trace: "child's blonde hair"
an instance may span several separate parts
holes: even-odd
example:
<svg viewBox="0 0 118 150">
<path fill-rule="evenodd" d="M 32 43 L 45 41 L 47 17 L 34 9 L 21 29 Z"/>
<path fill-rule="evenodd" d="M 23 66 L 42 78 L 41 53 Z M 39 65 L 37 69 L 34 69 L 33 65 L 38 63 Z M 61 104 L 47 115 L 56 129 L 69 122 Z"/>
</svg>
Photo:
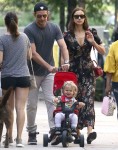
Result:
<svg viewBox="0 0 118 150">
<path fill-rule="evenodd" d="M 66 86 L 71 86 L 72 89 L 74 94 L 73 96 L 76 97 L 78 90 L 77 85 L 72 81 L 68 81 L 64 82 L 64 83 L 62 87 L 62 94 Z"/>
</svg>

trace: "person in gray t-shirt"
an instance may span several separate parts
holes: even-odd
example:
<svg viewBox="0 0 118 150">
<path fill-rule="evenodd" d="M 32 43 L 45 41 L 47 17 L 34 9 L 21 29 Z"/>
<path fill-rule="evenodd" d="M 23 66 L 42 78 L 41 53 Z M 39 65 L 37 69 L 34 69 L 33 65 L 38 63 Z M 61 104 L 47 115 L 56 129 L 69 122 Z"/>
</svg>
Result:
<svg viewBox="0 0 118 150">
<path fill-rule="evenodd" d="M 25 106 L 28 96 L 30 84 L 30 76 L 29 69 L 27 63 L 27 58 L 31 58 L 32 57 L 32 53 L 29 39 L 25 33 L 20 33 L 18 30 L 18 19 L 16 14 L 12 12 L 8 12 L 5 17 L 5 24 L 7 29 L 6 33 L 0 36 L 0 63 L 2 63 L 1 72 L 1 86 L 3 95 L 5 94 L 7 90 L 11 87 L 13 87 L 13 89 L 11 93 L 9 98 L 8 103 L 10 110 L 9 115 L 10 113 L 10 118 L 11 124 L 9 124 L 9 144 L 13 143 L 12 131 L 13 127 L 14 106 L 15 106 L 16 112 L 16 122 L 17 128 L 16 143 L 16 147 L 25 147 L 22 143 L 22 133 L 24 125 L 25 119 Z"/>
<path fill-rule="evenodd" d="M 51 23 L 48 19 L 48 7 L 43 3 L 38 2 L 34 7 L 34 15 L 36 20 L 27 26 L 24 30 L 24 31 L 30 39 L 32 51 L 34 73 L 36 78 L 37 88 L 32 90 L 30 90 L 28 102 L 27 107 L 27 128 L 29 135 L 28 144 L 37 144 L 36 135 L 37 126 L 35 123 L 36 114 L 37 110 L 37 104 L 38 100 L 39 88 L 41 87 L 43 92 L 46 105 L 48 114 L 48 116 L 50 131 L 52 131 L 55 126 L 54 127 L 54 122 L 53 113 L 54 107 L 52 103 L 51 103 L 54 98 L 53 93 L 53 83 L 54 73 L 56 69 L 54 65 L 53 53 L 53 49 L 54 41 L 56 40 L 62 53 L 64 59 L 64 63 L 62 66 L 62 70 L 64 71 L 68 71 L 69 67 L 69 57 L 67 48 L 65 43 L 63 37 L 62 33 L 59 27 L 55 24 Z M 31 72 L 31 68 L 29 66 L 30 70 Z"/>
</svg>

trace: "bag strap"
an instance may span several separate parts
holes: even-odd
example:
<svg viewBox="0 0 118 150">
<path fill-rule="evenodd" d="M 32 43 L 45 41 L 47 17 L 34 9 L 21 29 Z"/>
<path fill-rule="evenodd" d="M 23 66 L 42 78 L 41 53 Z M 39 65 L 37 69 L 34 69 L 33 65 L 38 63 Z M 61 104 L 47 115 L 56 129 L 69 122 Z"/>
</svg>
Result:
<svg viewBox="0 0 118 150">
<path fill-rule="evenodd" d="M 30 59 L 32 72 L 32 73 L 34 77 L 34 71 L 33 67 L 32 60 Z"/>
<path fill-rule="evenodd" d="M 98 65 L 97 60 L 96 62 L 97 58 L 95 51 L 95 47 L 93 45 L 92 47 L 94 52 L 95 58 L 96 60 L 91 60 L 96 63 L 97 67 Z"/>
<path fill-rule="evenodd" d="M 93 46 L 92 45 L 95 57 L 96 61 L 97 59 L 97 57 L 95 51 L 95 47 Z"/>
<path fill-rule="evenodd" d="M 32 60 L 31 54 L 30 56 L 30 60 L 32 73 L 32 74 L 35 79 L 34 72 Z"/>
<path fill-rule="evenodd" d="M 96 63 L 97 67 L 98 66 L 98 62 L 97 64 L 96 60 L 91 60 Z"/>
<path fill-rule="evenodd" d="M 1 71 L 3 63 L 1 63 L 0 66 L 0 71 Z"/>
</svg>

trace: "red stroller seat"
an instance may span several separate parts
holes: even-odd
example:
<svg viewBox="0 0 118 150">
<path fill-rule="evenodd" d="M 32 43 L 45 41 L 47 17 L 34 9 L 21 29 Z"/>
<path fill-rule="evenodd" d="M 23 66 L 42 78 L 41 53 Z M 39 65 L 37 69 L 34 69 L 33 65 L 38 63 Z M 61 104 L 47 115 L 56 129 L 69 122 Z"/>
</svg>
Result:
<svg viewBox="0 0 118 150">
<path fill-rule="evenodd" d="M 72 81 L 77 85 L 78 84 L 78 80 L 76 74 L 72 72 L 57 72 L 54 77 L 53 92 L 54 95 L 57 96 L 61 95 L 61 89 L 65 81 Z"/>
</svg>

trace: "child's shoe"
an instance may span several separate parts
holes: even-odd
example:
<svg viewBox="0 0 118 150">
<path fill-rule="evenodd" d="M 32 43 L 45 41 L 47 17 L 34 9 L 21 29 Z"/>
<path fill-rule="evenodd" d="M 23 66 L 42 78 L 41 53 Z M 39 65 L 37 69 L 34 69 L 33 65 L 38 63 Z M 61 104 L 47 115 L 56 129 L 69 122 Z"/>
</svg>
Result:
<svg viewBox="0 0 118 150">
<path fill-rule="evenodd" d="M 55 134 L 57 135 L 61 134 L 61 127 L 56 127 L 55 130 Z"/>
<path fill-rule="evenodd" d="M 72 127 L 74 128 L 71 128 L 72 135 L 77 135 L 77 131 L 76 128 Z"/>
</svg>

